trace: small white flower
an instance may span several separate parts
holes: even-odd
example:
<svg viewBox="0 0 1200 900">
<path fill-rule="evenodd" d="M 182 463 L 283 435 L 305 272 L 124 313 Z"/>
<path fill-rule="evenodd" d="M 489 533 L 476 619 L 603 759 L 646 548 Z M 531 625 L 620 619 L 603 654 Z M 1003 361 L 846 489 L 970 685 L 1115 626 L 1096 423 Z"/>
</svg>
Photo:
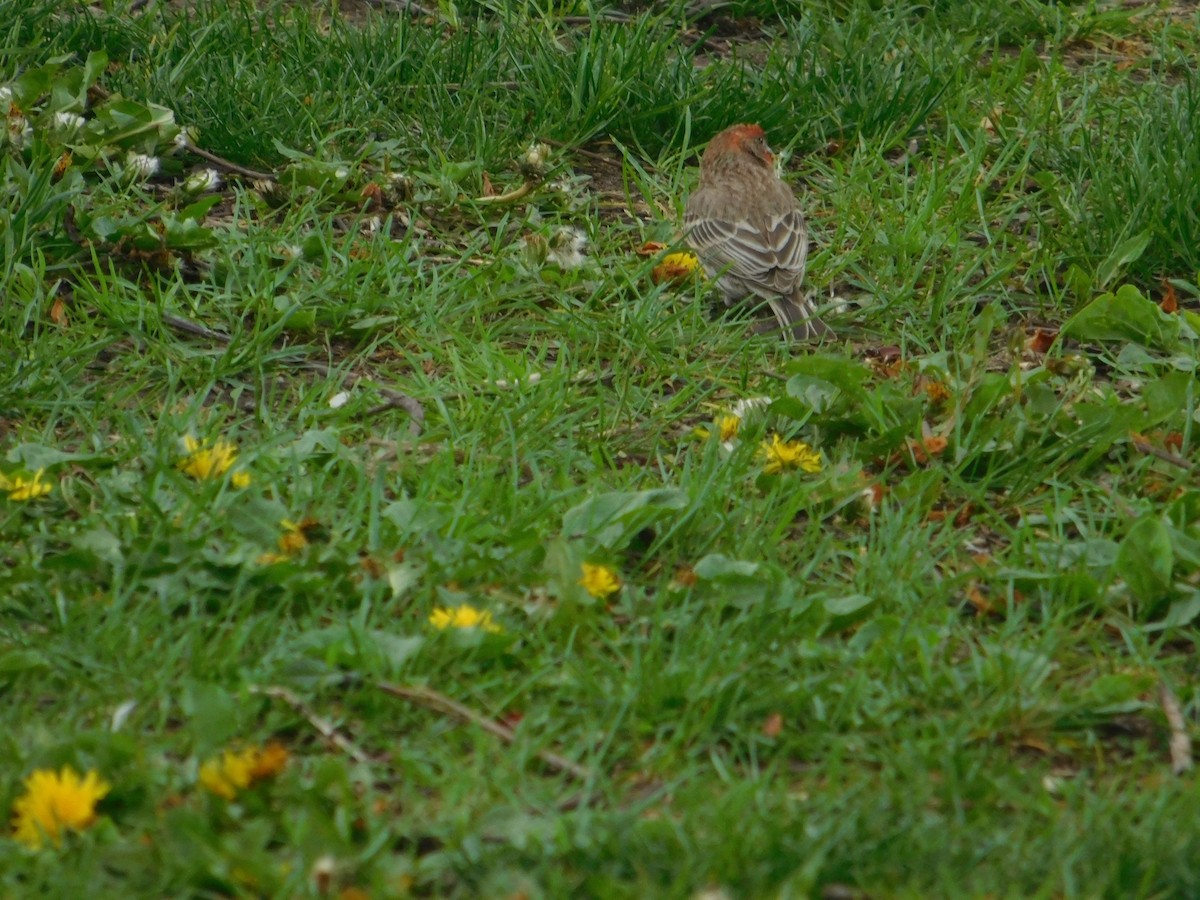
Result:
<svg viewBox="0 0 1200 900">
<path fill-rule="evenodd" d="M 303 249 L 300 245 L 292 244 L 282 244 L 275 246 L 274 251 L 275 255 L 281 257 L 286 261 L 291 261 L 303 257 Z"/>
<path fill-rule="evenodd" d="M 61 110 L 53 115 L 51 121 L 51 129 L 56 132 L 62 137 L 71 137 L 86 125 L 85 117 L 75 113 Z"/>
<path fill-rule="evenodd" d="M 523 384 L 531 386 L 540 382 L 542 375 L 537 372 L 532 372 L 523 380 L 515 379 L 511 382 L 505 379 L 498 379 L 494 382 L 496 387 L 503 390 L 515 389 L 520 388 Z"/>
<path fill-rule="evenodd" d="M 13 92 L 9 86 L 4 86 L 0 88 L 0 114 L 7 115 L 12 105 Z"/>
<path fill-rule="evenodd" d="M 194 195 L 217 190 L 222 186 L 222 180 L 220 175 L 215 169 L 208 168 L 192 172 L 183 183 L 183 191 L 190 195 Z"/>
<path fill-rule="evenodd" d="M 334 409 L 339 409 L 347 403 L 350 397 L 350 393 L 347 391 L 341 391 L 331 397 L 328 402 L 329 406 Z"/>
<path fill-rule="evenodd" d="M 136 181 L 143 181 L 148 179 L 159 172 L 160 160 L 156 157 L 146 154 L 132 153 L 126 158 L 125 171 Z"/>
<path fill-rule="evenodd" d="M 581 267 L 586 261 L 586 253 L 588 242 L 586 234 L 579 229 L 568 227 L 559 229 L 550 237 L 547 255 L 547 259 L 555 263 L 563 270 L 569 270 Z"/>
</svg>

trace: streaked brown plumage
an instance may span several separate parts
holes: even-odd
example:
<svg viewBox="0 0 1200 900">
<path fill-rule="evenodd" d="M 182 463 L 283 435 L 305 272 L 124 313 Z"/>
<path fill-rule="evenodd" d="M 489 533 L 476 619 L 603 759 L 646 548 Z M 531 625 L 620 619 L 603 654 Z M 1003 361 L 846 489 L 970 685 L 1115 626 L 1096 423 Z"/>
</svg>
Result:
<svg viewBox="0 0 1200 900">
<path fill-rule="evenodd" d="M 739 123 L 712 138 L 700 161 L 700 185 L 687 202 L 683 224 L 688 242 L 695 251 L 708 275 L 716 278 L 727 305 L 755 298 L 768 303 L 785 337 L 801 340 L 832 335 L 832 330 L 816 316 L 801 291 L 808 246 L 807 227 L 793 190 L 776 175 L 774 160 L 760 125 Z"/>
</svg>

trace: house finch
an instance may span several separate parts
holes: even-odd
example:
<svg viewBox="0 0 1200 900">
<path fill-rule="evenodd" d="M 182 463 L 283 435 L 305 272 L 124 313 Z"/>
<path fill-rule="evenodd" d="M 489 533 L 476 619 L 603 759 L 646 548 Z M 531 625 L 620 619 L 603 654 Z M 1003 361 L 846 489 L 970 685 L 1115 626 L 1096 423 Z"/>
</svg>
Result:
<svg viewBox="0 0 1200 900">
<path fill-rule="evenodd" d="M 768 303 L 786 338 L 804 339 L 832 335 L 832 330 L 816 316 L 800 290 L 808 247 L 807 226 L 792 190 L 776 174 L 773 155 L 766 142 L 763 129 L 755 124 L 739 124 L 726 129 L 711 140 L 700 161 L 700 187 L 688 198 L 683 222 L 687 239 L 709 276 L 716 278 L 727 306 L 750 297 Z"/>
</svg>

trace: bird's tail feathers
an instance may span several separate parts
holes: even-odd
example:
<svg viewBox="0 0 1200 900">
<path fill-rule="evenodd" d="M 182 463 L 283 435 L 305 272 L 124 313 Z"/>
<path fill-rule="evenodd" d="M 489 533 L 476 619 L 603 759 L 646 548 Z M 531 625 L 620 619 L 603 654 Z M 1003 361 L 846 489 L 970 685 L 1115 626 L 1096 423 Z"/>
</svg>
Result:
<svg viewBox="0 0 1200 900">
<path fill-rule="evenodd" d="M 778 324 L 778 330 L 782 331 L 786 338 L 802 341 L 832 338 L 834 334 L 833 330 L 816 315 L 812 303 L 804 298 L 798 299 L 778 296 L 769 299 L 769 304 Z"/>
</svg>

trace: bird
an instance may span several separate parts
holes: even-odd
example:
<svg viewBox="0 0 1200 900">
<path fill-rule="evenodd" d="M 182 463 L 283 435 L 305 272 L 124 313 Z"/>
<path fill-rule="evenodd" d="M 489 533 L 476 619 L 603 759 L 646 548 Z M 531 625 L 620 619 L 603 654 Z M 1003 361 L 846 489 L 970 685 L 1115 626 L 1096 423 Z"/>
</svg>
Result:
<svg viewBox="0 0 1200 900">
<path fill-rule="evenodd" d="M 727 306 L 744 300 L 767 302 L 785 339 L 808 340 L 832 336 L 833 330 L 814 314 L 813 307 L 801 291 L 808 249 L 808 229 L 794 191 L 777 175 L 774 155 L 769 148 L 763 128 L 757 124 L 735 124 L 715 136 L 706 147 L 699 164 L 699 186 L 687 200 L 684 218 L 685 237 L 709 278 L 715 278 Z M 754 330 L 772 330 L 765 323 Z"/>
</svg>

